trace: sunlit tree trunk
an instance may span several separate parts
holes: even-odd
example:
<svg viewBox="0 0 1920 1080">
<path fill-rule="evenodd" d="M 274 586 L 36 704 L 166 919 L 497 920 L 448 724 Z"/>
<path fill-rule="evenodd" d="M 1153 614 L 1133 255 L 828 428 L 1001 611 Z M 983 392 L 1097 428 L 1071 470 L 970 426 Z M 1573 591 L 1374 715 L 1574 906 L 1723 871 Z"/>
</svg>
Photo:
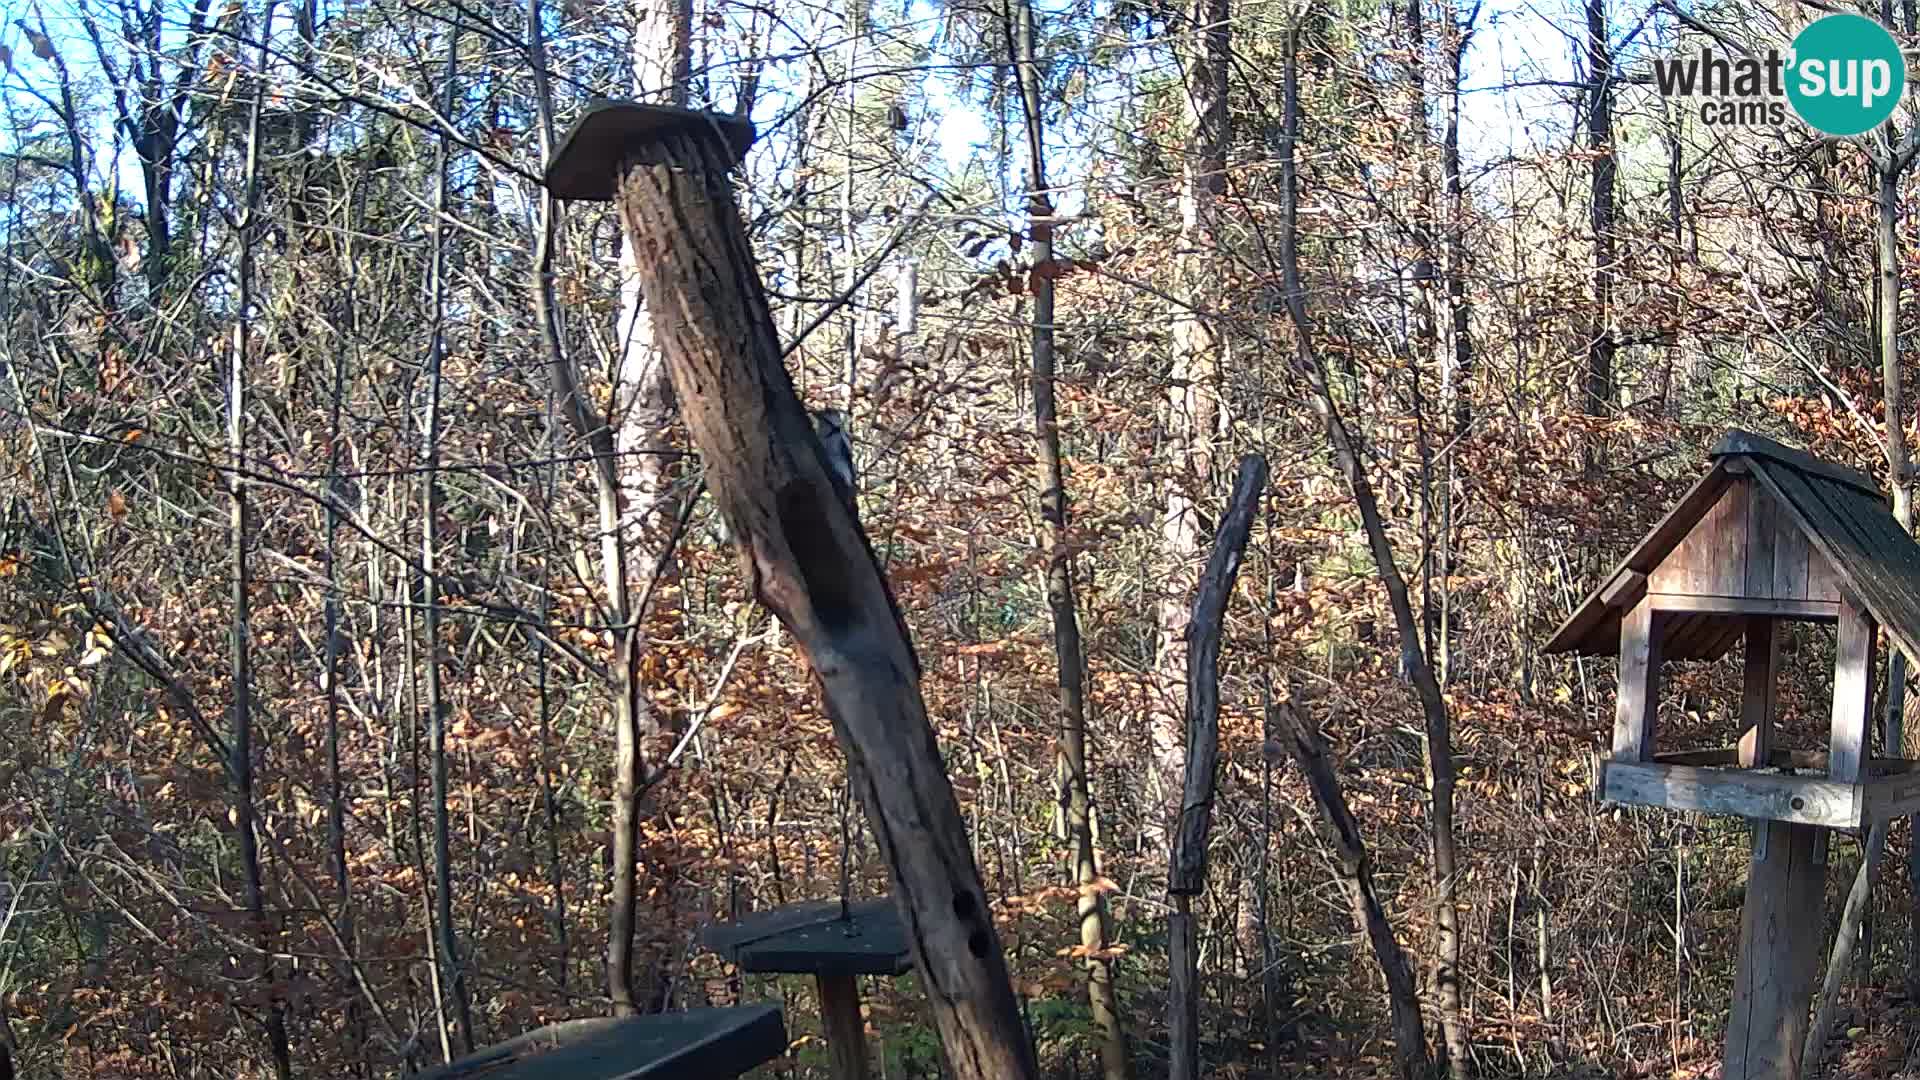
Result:
<svg viewBox="0 0 1920 1080">
<path fill-rule="evenodd" d="M 1173 571 L 1159 601 L 1155 685 L 1148 718 L 1152 752 L 1151 790 L 1158 797 L 1142 826 L 1153 846 L 1164 847 L 1177 812 L 1184 772 L 1185 633 L 1204 535 L 1196 500 L 1211 487 L 1215 436 L 1222 423 L 1219 392 L 1221 336 L 1209 315 L 1217 308 L 1218 204 L 1224 185 L 1229 144 L 1228 78 L 1231 65 L 1230 0 L 1192 0 L 1186 44 L 1180 59 L 1184 78 L 1187 134 L 1180 193 L 1181 227 L 1177 263 L 1178 295 L 1171 322 L 1172 367 L 1166 405 L 1167 436 L 1174 456 L 1161 525 L 1164 555 Z"/>
<path fill-rule="evenodd" d="M 1012 36 L 1027 137 L 1028 164 L 1028 230 L 1034 264 L 1030 383 L 1039 445 L 1041 541 L 1046 557 L 1045 590 L 1052 618 L 1059 694 L 1056 775 L 1063 781 L 1057 797 L 1066 826 L 1072 879 L 1079 887 L 1078 911 L 1080 944 L 1088 954 L 1088 994 L 1105 1080 L 1127 1080 L 1132 1072 L 1114 986 L 1114 963 L 1108 956 L 1108 913 L 1094 848 L 1086 730 L 1085 658 L 1076 609 L 1072 551 L 1067 541 L 1068 510 L 1055 391 L 1055 290 L 1053 276 L 1053 207 L 1046 176 L 1040 66 L 1035 53 L 1035 18 L 1031 0 L 1016 0 L 1018 8 L 1005 14 Z"/>
<path fill-rule="evenodd" d="M 598 500 L 608 613 L 615 642 L 615 745 L 613 873 L 609 920 L 608 987 L 615 1015 L 636 1013 L 633 938 L 637 916 L 638 837 L 641 801 L 648 769 L 643 742 L 659 725 L 640 682 L 641 612 L 632 609 L 628 568 L 662 566 L 663 584 L 671 575 L 670 532 L 662 527 L 672 483 L 669 453 L 673 406 L 671 389 L 655 344 L 654 328 L 643 301 L 632 246 L 623 244 L 620 263 L 620 305 L 616 344 L 618 355 L 616 390 L 611 417 L 618 457 L 619 491 L 600 490 Z M 635 88 L 641 101 L 686 106 L 691 62 L 692 8 L 690 0 L 635 0 L 636 31 L 632 48 Z"/>
</svg>

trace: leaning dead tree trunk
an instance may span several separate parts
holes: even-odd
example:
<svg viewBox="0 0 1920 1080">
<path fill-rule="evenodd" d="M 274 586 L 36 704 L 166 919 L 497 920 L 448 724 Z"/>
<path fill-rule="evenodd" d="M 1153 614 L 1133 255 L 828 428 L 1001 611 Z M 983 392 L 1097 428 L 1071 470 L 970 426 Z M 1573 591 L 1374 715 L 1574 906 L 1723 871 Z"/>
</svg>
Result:
<svg viewBox="0 0 1920 1080">
<path fill-rule="evenodd" d="M 1296 684 L 1291 699 L 1275 706 L 1289 750 L 1301 766 L 1336 853 L 1336 869 L 1357 930 L 1366 934 L 1386 982 L 1394 1049 L 1396 1076 L 1403 1080 L 1425 1080 L 1436 1072 L 1426 1049 L 1425 1032 L 1414 974 L 1374 889 L 1369 855 L 1317 726 L 1304 714 L 1301 690 Z"/>
<path fill-rule="evenodd" d="M 1326 369 L 1316 350 L 1298 259 L 1299 236 L 1296 150 L 1304 118 L 1298 90 L 1299 26 L 1287 29 L 1284 74 L 1284 116 L 1281 163 L 1282 223 L 1280 260 L 1286 305 L 1294 330 L 1295 368 L 1309 385 L 1309 401 L 1322 420 L 1336 460 L 1346 480 L 1394 614 L 1404 665 L 1423 707 L 1431 804 L 1429 825 L 1437 899 L 1434 983 L 1448 1042 L 1466 1043 L 1458 970 L 1460 949 L 1455 900 L 1459 876 L 1452 822 L 1454 773 L 1449 712 L 1421 645 L 1420 631 L 1363 461 L 1360 444 L 1346 424 L 1331 391 Z M 1396 1051 L 1403 1077 L 1447 1072 L 1449 1061 L 1429 1062 L 1418 1008 L 1406 1017 L 1394 967 L 1406 962 L 1380 915 L 1377 930 L 1370 915 L 1368 925 L 1394 1000 Z M 1341 799 L 1337 813 L 1322 791 L 1323 781 L 1311 775 L 1317 735 L 1295 734 L 1296 749 L 1340 843 L 1357 915 L 1378 913 L 1358 835 Z M 1318 759 L 1331 794 L 1338 796 L 1337 780 L 1323 759 Z"/>
<path fill-rule="evenodd" d="M 1204 892 L 1218 753 L 1218 660 L 1226 604 L 1233 590 L 1267 473 L 1267 462 L 1259 454 L 1242 457 L 1227 512 L 1218 530 L 1185 631 L 1187 677 L 1184 786 L 1170 858 L 1169 885 L 1173 911 L 1169 917 L 1169 1031 L 1171 1080 L 1196 1080 L 1200 1077 L 1199 1034 L 1198 951 L 1190 898 Z"/>
<path fill-rule="evenodd" d="M 813 670 L 901 904 L 914 959 L 955 1077 L 965 1080 L 1018 1080 L 1038 1072 L 1012 994 L 1004 959 L 959 809 L 918 690 L 920 670 L 901 616 L 845 491 L 831 478 L 812 424 L 794 391 L 727 175 L 751 137 L 751 126 L 733 118 L 657 107 L 610 105 L 583 116 L 548 169 L 547 184 L 561 198 L 616 198 L 684 420 L 705 464 L 707 482 L 756 595 L 793 635 Z"/>
</svg>

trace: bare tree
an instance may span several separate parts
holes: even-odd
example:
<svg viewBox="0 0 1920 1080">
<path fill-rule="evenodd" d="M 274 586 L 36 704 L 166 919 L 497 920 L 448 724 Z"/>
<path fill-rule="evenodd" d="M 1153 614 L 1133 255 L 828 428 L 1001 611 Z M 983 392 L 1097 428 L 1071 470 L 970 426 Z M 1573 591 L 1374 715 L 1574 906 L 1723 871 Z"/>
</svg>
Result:
<svg viewBox="0 0 1920 1080">
<path fill-rule="evenodd" d="M 442 679 L 438 521 L 441 515 L 439 473 L 442 368 L 446 350 L 446 229 L 450 155 L 446 137 L 437 140 L 433 235 L 428 282 L 432 320 L 426 360 L 426 394 L 421 433 L 423 453 L 421 551 L 417 589 L 422 607 L 426 655 L 426 701 L 432 790 L 434 887 L 441 985 L 451 994 L 463 1053 L 474 1049 L 470 992 L 453 922 L 453 890 L 446 730 L 448 711 Z M 461 21 L 457 14 L 447 33 L 442 112 L 451 116 L 455 93 Z"/>
<path fill-rule="evenodd" d="M 231 646 L 233 697 L 229 769 L 235 787 L 234 802 L 247 904 L 259 953 L 253 977 L 265 1002 L 265 1026 L 270 1054 L 278 1080 L 290 1080 L 292 1067 L 283 996 L 277 985 L 272 934 L 265 909 L 253 767 L 253 695 L 251 593 L 253 584 L 250 554 L 252 527 L 245 474 L 248 470 L 247 378 L 250 343 L 255 330 L 250 321 L 255 302 L 255 245 L 258 226 L 262 130 L 261 115 L 267 87 L 268 48 L 274 4 L 269 0 L 261 15 L 259 65 L 250 106 L 241 216 L 238 224 L 237 313 L 229 346 L 227 393 L 227 447 L 231 468 L 226 477 L 229 501 L 229 537 L 232 578 Z"/>
<path fill-rule="evenodd" d="M 1087 956 L 1089 1005 L 1098 1034 L 1104 1080 L 1128 1080 L 1132 1069 L 1115 990 L 1107 908 L 1094 847 L 1092 807 L 1088 767 L 1084 652 L 1076 609 L 1072 549 L 1067 540 L 1068 509 L 1055 390 L 1055 311 L 1053 209 L 1047 182 L 1040 65 L 1036 55 L 1035 17 L 1031 0 L 1014 0 L 1018 10 L 1002 12 L 1012 56 L 1017 66 L 1028 159 L 1028 230 L 1034 259 L 1030 381 L 1039 454 L 1041 544 L 1046 557 L 1045 590 L 1052 619 L 1058 688 L 1057 805 L 1066 824 L 1071 878 L 1079 887 L 1078 911 L 1080 946 Z"/>
</svg>

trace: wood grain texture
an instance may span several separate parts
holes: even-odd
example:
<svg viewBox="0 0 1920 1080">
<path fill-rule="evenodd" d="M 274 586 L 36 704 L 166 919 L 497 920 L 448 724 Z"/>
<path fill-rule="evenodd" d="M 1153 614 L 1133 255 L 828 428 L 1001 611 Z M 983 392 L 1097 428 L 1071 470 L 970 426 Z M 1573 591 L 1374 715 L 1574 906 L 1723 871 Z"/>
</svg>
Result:
<svg viewBox="0 0 1920 1080">
<path fill-rule="evenodd" d="M 1649 761 L 1653 753 L 1661 660 L 1659 636 L 1662 626 L 1653 606 L 1644 599 L 1622 618 L 1619 675 L 1612 754 L 1617 760 Z"/>
<path fill-rule="evenodd" d="M 1199 584 L 1186 632 L 1187 644 L 1186 750 L 1182 800 L 1170 855 L 1168 890 L 1172 895 L 1196 895 L 1204 891 L 1219 742 L 1218 666 L 1222 628 L 1227 603 L 1232 594 L 1267 473 L 1267 462 L 1257 454 L 1241 458 L 1232 492 Z"/>
<path fill-rule="evenodd" d="M 1755 837 L 1742 918 L 1741 940 L 1727 1038 L 1723 1076 L 1728 1080 L 1797 1080 L 1818 956 L 1824 866 L 1816 860 L 1816 827 L 1767 820 L 1753 823 Z"/>
<path fill-rule="evenodd" d="M 1774 568 L 1779 539 L 1778 532 L 1781 527 L 1793 528 L 1792 524 L 1782 520 L 1770 495 L 1757 483 L 1750 479 L 1745 482 L 1747 493 L 1748 544 L 1746 556 L 1744 597 L 1777 597 L 1774 584 Z"/>
<path fill-rule="evenodd" d="M 1831 600 L 1822 600 L 1693 596 L 1651 592 L 1646 595 L 1656 612 L 1719 614 L 1734 616 L 1766 616 L 1771 618 L 1801 621 L 1832 621 L 1838 617 L 1840 602 L 1837 596 Z M 1670 659 L 1680 658 L 1669 649 L 1665 654 Z"/>
<path fill-rule="evenodd" d="M 1035 1059 L 1010 986 L 1005 960 L 954 792 L 942 762 L 919 687 L 920 668 L 898 608 L 847 496 L 831 479 L 818 438 L 785 370 L 767 299 L 733 196 L 730 148 L 704 136 L 680 134 L 634 150 L 624 162 L 618 203 L 639 280 L 688 430 L 705 466 L 706 484 L 727 524 L 750 589 L 791 634 L 813 671 L 903 912 L 921 986 L 953 1074 L 961 1080 L 1022 1080 L 1036 1075 Z"/>
<path fill-rule="evenodd" d="M 1830 731 L 1828 776 L 1835 781 L 1852 784 L 1860 779 L 1862 762 L 1867 754 L 1877 631 L 1870 617 L 1852 602 L 1842 603 L 1836 638 L 1836 653 Z"/>
<path fill-rule="evenodd" d="M 1738 762 L 1742 767 L 1751 768 L 1770 760 L 1773 746 L 1773 721 L 1777 699 L 1778 639 L 1773 618 L 1750 616 L 1746 619 L 1741 716 L 1742 727 L 1738 742 Z"/>
<path fill-rule="evenodd" d="M 859 993 L 855 977 L 847 974 L 819 974 L 816 978 L 830 1060 L 830 1069 L 833 1080 L 868 1080 L 871 1076 Z"/>
<path fill-rule="evenodd" d="M 1860 787 L 1818 777 L 1789 776 L 1733 769 L 1615 760 L 1601 762 L 1600 795 L 1603 801 L 1785 821 L 1835 828 L 1857 828 L 1862 822 L 1863 796 Z"/>
<path fill-rule="evenodd" d="M 1715 467 L 1695 484 L 1603 581 L 1611 582 L 1623 572 L 1650 573 L 1702 514 L 1712 506 L 1733 478 L 1726 469 Z M 1546 654 L 1574 651 L 1587 655 L 1610 655 L 1617 652 L 1615 624 L 1621 613 L 1603 604 L 1597 594 L 1587 598 L 1556 630 L 1542 650 Z"/>
<path fill-rule="evenodd" d="M 615 1019 L 586 1019 L 556 1023 L 480 1051 L 422 1075 L 420 1080 L 671 1080 L 684 1077 L 733 1078 L 785 1052 L 787 1039 L 780 1009 L 769 1005 L 755 1005 L 732 1008 L 709 1008 Z"/>
</svg>

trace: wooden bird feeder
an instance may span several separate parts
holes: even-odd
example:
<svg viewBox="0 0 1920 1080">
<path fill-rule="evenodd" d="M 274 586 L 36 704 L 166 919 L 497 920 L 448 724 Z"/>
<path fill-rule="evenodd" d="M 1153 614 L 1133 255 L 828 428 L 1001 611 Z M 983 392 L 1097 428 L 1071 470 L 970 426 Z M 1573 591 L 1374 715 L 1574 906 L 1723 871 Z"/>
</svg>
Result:
<svg viewBox="0 0 1920 1080">
<path fill-rule="evenodd" d="M 1797 1077 L 1819 949 L 1827 829 L 1857 829 L 1920 809 L 1920 762 L 1869 756 L 1869 731 L 1877 634 L 1882 628 L 1909 657 L 1920 654 L 1920 548 L 1893 519 L 1885 498 L 1867 476 L 1749 433 L 1734 430 L 1712 451 L 1713 466 L 1559 629 L 1543 651 L 1619 656 L 1619 685 L 1612 752 L 1599 766 L 1599 796 L 1603 801 L 1738 815 L 1754 820 L 1754 838 L 1724 1073 L 1726 1080 Z M 1731 747 L 1661 750 L 1656 746 L 1659 675 L 1663 660 L 1720 658 L 1737 642 L 1745 644 L 1740 735 Z M 1774 747 L 1775 679 L 1781 621 L 1834 623 L 1837 640 L 1829 738 L 1825 752 L 1792 752 Z"/>
<path fill-rule="evenodd" d="M 771 1004 L 730 1008 L 706 1008 L 636 1017 L 575 1020 L 549 1025 L 425 1073 L 422 1080 L 676 1080 L 680 1078 L 734 1078 L 784 1053 L 788 1043 L 780 1010 Z"/>
<path fill-rule="evenodd" d="M 866 1080 L 870 1077 L 857 979 L 861 975 L 897 976 L 912 969 L 911 948 L 896 904 L 890 898 L 847 905 L 834 901 L 788 905 L 706 929 L 700 936 L 701 943 L 748 973 L 815 975 L 834 1080 Z"/>
</svg>

